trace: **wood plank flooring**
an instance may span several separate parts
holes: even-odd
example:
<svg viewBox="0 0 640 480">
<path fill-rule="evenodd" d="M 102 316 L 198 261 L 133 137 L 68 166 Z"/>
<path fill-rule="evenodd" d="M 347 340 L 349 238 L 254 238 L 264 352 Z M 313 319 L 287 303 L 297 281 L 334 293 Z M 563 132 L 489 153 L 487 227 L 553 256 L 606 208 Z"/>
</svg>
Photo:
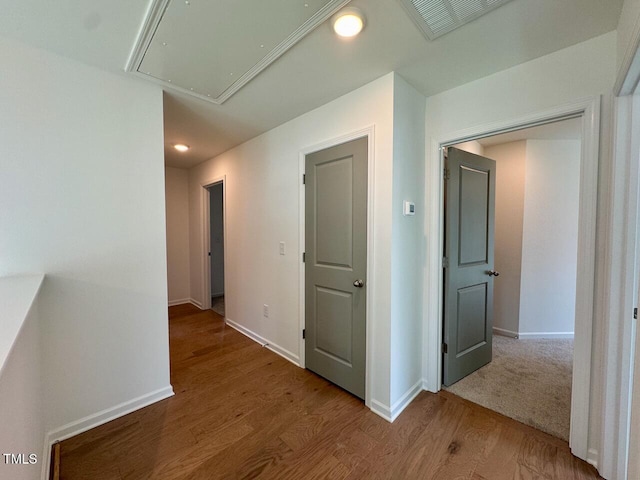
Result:
<svg viewBox="0 0 640 480">
<path fill-rule="evenodd" d="M 537 479 L 582 480 L 600 478 L 592 467 L 572 456 L 564 442 L 445 392 L 439 394 L 421 393 L 394 423 L 390 424 L 369 411 L 361 401 L 310 372 L 297 367 L 227 326 L 217 314 L 187 305 L 170 307 L 171 378 L 175 396 L 61 442 L 61 476 L 62 480 L 215 479 L 375 479 L 492 480 Z"/>
</svg>

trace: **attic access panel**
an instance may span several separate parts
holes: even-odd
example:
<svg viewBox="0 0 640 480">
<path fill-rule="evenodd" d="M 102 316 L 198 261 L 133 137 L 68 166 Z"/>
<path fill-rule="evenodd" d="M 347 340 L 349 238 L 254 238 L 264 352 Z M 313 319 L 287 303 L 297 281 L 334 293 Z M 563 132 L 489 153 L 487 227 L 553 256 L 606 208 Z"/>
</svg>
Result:
<svg viewBox="0 0 640 480">
<path fill-rule="evenodd" d="M 428 39 L 433 40 L 507 3 L 512 0 L 399 0 L 409 14 L 412 19 Z"/>
<path fill-rule="evenodd" d="M 218 104 L 224 102 L 310 32 L 351 0 L 153 0 L 127 66 L 126 70 L 175 90 Z"/>
</svg>

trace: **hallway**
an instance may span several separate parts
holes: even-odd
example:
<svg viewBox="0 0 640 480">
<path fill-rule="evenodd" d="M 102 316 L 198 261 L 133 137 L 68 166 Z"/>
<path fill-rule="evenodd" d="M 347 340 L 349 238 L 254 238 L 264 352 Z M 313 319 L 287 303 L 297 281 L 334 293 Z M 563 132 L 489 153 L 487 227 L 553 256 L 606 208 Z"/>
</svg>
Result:
<svg viewBox="0 0 640 480">
<path fill-rule="evenodd" d="M 459 477 L 491 480 L 530 478 L 563 479 L 571 478 L 598 479 L 593 468 L 571 456 L 566 443 L 445 392 L 439 394 L 421 393 L 394 423 L 390 424 L 369 411 L 359 400 L 312 373 L 297 367 L 227 326 L 213 311 L 201 311 L 189 304 L 170 308 L 171 377 L 175 396 L 62 442 L 61 478 L 94 480 L 260 478 L 287 479 L 329 478 L 334 479 L 412 478 L 445 480 Z"/>
</svg>

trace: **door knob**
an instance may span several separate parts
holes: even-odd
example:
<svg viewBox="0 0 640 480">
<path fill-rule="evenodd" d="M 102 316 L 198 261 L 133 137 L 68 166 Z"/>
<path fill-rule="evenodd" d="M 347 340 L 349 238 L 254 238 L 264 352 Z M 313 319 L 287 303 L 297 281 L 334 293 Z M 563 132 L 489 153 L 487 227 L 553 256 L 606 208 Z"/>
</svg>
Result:
<svg viewBox="0 0 640 480">
<path fill-rule="evenodd" d="M 492 270 L 491 270 L 486 273 L 490 276 L 494 276 L 497 277 L 501 274 L 499 272 Z"/>
<path fill-rule="evenodd" d="M 353 285 L 358 288 L 362 288 L 364 285 L 364 284 L 363 280 L 358 279 L 353 282 Z"/>
</svg>

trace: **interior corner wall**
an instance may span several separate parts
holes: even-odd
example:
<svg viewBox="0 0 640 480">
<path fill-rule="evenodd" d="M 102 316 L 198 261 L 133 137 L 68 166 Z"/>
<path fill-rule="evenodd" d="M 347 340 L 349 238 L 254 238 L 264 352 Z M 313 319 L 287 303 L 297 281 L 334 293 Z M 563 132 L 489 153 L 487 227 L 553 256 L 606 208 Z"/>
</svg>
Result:
<svg viewBox="0 0 640 480">
<path fill-rule="evenodd" d="M 495 270 L 501 274 L 494 282 L 494 330 L 501 334 L 514 337 L 519 335 L 520 296 L 525 185 L 526 141 L 516 141 L 503 144 L 486 146 L 483 155 L 496 161 L 495 244 Z"/>
<path fill-rule="evenodd" d="M 611 142 L 612 101 L 611 92 L 615 81 L 616 63 L 616 32 L 611 32 L 428 98 L 426 102 L 426 125 L 427 145 L 433 145 L 443 138 L 451 138 L 479 125 L 505 122 L 537 112 L 546 111 L 577 100 L 598 95 L 602 96 L 600 115 L 600 153 L 598 183 L 598 212 L 596 242 L 595 303 L 592 359 L 593 365 L 601 365 L 605 360 L 602 346 L 605 333 L 604 296 L 607 286 L 605 254 L 608 250 L 608 204 L 610 195 L 611 159 L 610 150 Z M 601 421 L 603 376 L 598 368 L 592 369 L 589 441 L 589 447 L 598 452 L 602 426 Z M 434 166 L 439 163 L 430 147 L 427 152 L 428 178 L 434 171 Z M 432 362 L 436 357 L 425 345 L 425 354 Z M 433 232 L 428 232 L 427 242 L 437 242 Z M 426 371 L 434 371 L 433 363 L 425 362 Z M 432 339 L 430 345 L 439 345 L 438 339 Z M 432 379 L 427 379 L 432 386 L 436 383 Z M 435 225 L 434 221 L 430 219 L 428 225 Z"/>
<path fill-rule="evenodd" d="M 573 334 L 575 321 L 580 175 L 580 155 L 581 145 L 579 140 L 527 140 L 526 149 L 522 251 L 520 306 L 520 325 L 519 332 L 521 336 L 550 336 L 566 334 Z"/>
<path fill-rule="evenodd" d="M 0 56 L 8 66 L 0 77 L 0 201 L 0 276 L 40 271 L 46 274 L 39 299 L 39 311 L 42 322 L 45 400 L 48 431 L 71 433 L 127 406 L 138 405 L 153 392 L 170 391 L 166 275 L 162 89 L 118 74 L 111 74 L 4 38 L 0 43 Z"/>
<path fill-rule="evenodd" d="M 375 283 L 366 291 L 374 306 L 368 313 L 368 326 L 373 349 L 368 354 L 374 364 L 369 366 L 372 375 L 370 388 L 371 402 L 386 408 L 390 406 L 389 367 L 390 360 L 391 270 L 393 143 L 393 74 L 388 74 L 358 89 L 263 134 L 191 169 L 189 181 L 191 282 L 191 296 L 197 301 L 203 301 L 203 237 L 202 227 L 203 185 L 225 175 L 226 225 L 226 278 L 225 307 L 228 320 L 268 342 L 272 348 L 295 362 L 300 361 L 301 255 L 301 151 L 348 134 L 373 126 L 375 130 L 373 152 L 374 203 L 373 250 L 368 252 L 374 268 L 367 274 Z M 280 241 L 285 243 L 285 255 L 278 254 Z M 269 318 L 263 316 L 263 304 L 269 305 Z"/>
<path fill-rule="evenodd" d="M 393 189 L 392 212 L 391 321 L 391 397 L 392 417 L 396 415 L 416 393 L 422 390 L 422 324 L 424 261 L 424 167 L 425 139 L 424 135 L 425 97 L 396 74 L 394 80 L 393 111 Z M 403 201 L 415 202 L 416 215 L 412 216 L 403 215 Z"/>
<path fill-rule="evenodd" d="M 165 167 L 166 228 L 167 256 L 167 276 L 168 300 L 169 306 L 188 302 L 190 298 L 189 253 L 189 221 L 188 170 L 179 168 Z"/>
</svg>

